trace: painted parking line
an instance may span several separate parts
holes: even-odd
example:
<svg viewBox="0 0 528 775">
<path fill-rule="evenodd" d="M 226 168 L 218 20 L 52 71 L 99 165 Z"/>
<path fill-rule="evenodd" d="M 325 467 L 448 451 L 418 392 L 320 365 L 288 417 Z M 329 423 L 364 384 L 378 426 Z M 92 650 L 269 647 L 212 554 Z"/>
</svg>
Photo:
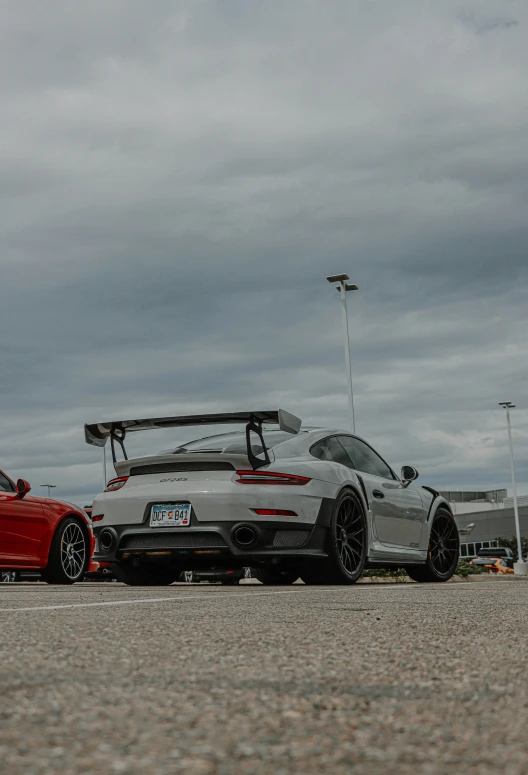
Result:
<svg viewBox="0 0 528 775">
<path fill-rule="evenodd" d="M 129 600 L 103 601 L 91 603 L 69 603 L 65 604 L 10 608 L 0 608 L 0 613 L 11 613 L 68 609 L 104 607 L 112 606 L 149 604 L 165 602 L 181 602 L 201 600 L 208 601 L 219 598 L 233 599 L 244 598 L 252 598 L 256 596 L 272 596 L 298 594 L 309 589 L 318 593 L 330 592 L 335 593 L 361 589 L 365 591 L 382 585 L 366 585 L 330 587 L 324 589 L 309 587 L 309 588 L 298 585 L 297 589 L 281 590 L 262 592 L 251 592 L 240 594 L 223 594 L 215 593 L 211 595 L 202 594 L 198 595 L 192 595 L 135 599 Z M 384 590 L 396 590 L 401 591 L 412 588 L 416 589 L 431 588 L 429 584 L 396 584 L 380 587 Z M 444 586 L 440 589 L 445 590 L 463 586 L 475 586 L 475 582 L 460 582 Z M 497 585 L 496 581 L 480 582 L 478 586 L 487 585 Z"/>
<path fill-rule="evenodd" d="M 92 603 L 77 603 L 53 605 L 15 608 L 1 608 L 0 612 L 8 613 L 34 611 L 67 609 L 100 607 L 167 602 L 182 602 L 199 600 L 208 601 L 219 598 L 237 598 L 261 596 L 279 595 L 298 594 L 297 590 L 287 590 L 283 591 L 261 592 L 238 594 L 214 594 L 214 596 L 198 595 L 190 595 L 179 597 L 175 596 L 126 600 L 108 601 L 104 601 Z M 327 590 L 317 590 L 327 592 L 336 590 L 325 589 Z"/>
</svg>

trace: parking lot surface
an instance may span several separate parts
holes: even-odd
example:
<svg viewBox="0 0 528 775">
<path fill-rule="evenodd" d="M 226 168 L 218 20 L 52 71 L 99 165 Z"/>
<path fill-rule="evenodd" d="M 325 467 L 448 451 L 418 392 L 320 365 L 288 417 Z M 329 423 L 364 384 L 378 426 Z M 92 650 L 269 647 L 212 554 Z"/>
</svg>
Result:
<svg viewBox="0 0 528 775">
<path fill-rule="evenodd" d="M 488 582 L 440 585 L 396 584 L 343 587 L 174 585 L 166 588 L 131 588 L 116 584 L 84 584 L 63 588 L 30 583 L 0 586 L 0 773 L 8 775 L 99 773 L 287 774 L 292 773 L 452 773 L 525 775 L 528 770 L 528 580 L 492 580 Z"/>
</svg>

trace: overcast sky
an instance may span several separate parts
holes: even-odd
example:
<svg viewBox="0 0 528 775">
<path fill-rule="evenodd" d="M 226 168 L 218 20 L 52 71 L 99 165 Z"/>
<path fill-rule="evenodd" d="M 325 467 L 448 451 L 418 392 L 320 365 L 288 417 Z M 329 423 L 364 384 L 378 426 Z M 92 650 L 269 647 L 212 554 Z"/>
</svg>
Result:
<svg viewBox="0 0 528 775">
<path fill-rule="evenodd" d="M 518 479 L 528 492 L 528 217 L 528 5 L 522 0 L 399 0 L 49 0 L 0 0 L 0 261 L 2 270 L 0 384 L 0 467 L 14 477 L 28 477 L 37 495 L 45 481 L 58 485 L 57 496 L 84 505 L 102 488 L 101 451 L 84 444 L 83 422 L 227 409 L 284 407 L 310 424 L 347 428 L 347 404 L 339 297 L 324 277 L 345 270 L 361 288 L 349 300 L 358 433 L 371 441 L 396 466 L 409 462 L 420 469 L 420 482 L 443 488 L 508 486 L 509 470 L 505 419 L 496 402 L 512 399 Z M 140 433 L 132 447 L 155 451 L 203 432 Z"/>
</svg>

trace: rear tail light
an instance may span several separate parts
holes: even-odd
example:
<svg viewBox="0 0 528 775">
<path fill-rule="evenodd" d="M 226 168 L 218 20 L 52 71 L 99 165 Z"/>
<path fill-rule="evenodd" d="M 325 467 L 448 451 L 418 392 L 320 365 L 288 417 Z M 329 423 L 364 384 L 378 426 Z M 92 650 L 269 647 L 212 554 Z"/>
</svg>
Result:
<svg viewBox="0 0 528 775">
<path fill-rule="evenodd" d="M 296 512 L 290 510 L 278 509 L 253 509 L 254 513 L 258 515 L 275 516 L 297 516 Z"/>
<path fill-rule="evenodd" d="M 121 477 L 115 478 L 109 481 L 106 488 L 103 492 L 111 492 L 119 489 L 123 487 L 128 480 L 129 476 L 124 476 L 126 477 Z"/>
<path fill-rule="evenodd" d="M 281 473 L 266 471 L 250 471 L 240 470 L 236 472 L 237 477 L 236 482 L 242 484 L 246 484 L 257 485 L 261 484 L 274 485 L 286 485 L 301 486 L 306 484 L 311 481 L 310 478 L 291 474 Z"/>
<path fill-rule="evenodd" d="M 92 518 L 92 522 L 97 522 L 103 520 L 104 516 L 104 514 L 100 514 L 93 517 Z"/>
</svg>

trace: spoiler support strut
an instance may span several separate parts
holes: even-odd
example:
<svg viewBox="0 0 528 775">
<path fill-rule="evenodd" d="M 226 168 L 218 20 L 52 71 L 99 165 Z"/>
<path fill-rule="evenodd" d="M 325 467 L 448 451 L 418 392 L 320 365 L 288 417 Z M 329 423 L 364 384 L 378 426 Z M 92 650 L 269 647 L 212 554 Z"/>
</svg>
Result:
<svg viewBox="0 0 528 775">
<path fill-rule="evenodd" d="M 115 448 L 115 442 L 116 440 L 119 444 L 123 453 L 125 461 L 129 459 L 128 458 L 125 447 L 124 443 L 126 435 L 126 429 L 113 428 L 110 434 L 111 446 L 112 457 L 114 465 L 117 463 Z"/>
<path fill-rule="evenodd" d="M 247 452 L 248 459 L 251 465 L 254 470 L 264 465 L 268 465 L 270 462 L 269 454 L 263 437 L 262 425 L 262 421 L 257 420 L 254 416 L 252 416 L 245 429 Z M 258 458 L 253 451 L 251 440 L 251 433 L 254 432 L 258 437 L 261 443 L 264 456 L 263 460 Z"/>
</svg>

